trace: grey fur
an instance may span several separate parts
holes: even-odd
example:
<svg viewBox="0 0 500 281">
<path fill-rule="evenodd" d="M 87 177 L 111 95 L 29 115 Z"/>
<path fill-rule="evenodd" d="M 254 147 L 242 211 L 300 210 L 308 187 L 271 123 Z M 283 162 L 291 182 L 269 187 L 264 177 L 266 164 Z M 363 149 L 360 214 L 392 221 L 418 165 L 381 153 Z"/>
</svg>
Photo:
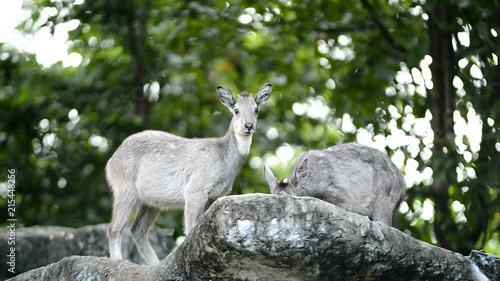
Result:
<svg viewBox="0 0 500 281">
<path fill-rule="evenodd" d="M 121 243 L 123 232 L 129 224 L 131 216 L 138 209 L 137 217 L 132 226 L 131 231 L 139 251 L 148 264 L 158 264 L 159 260 L 149 242 L 148 233 L 160 211 L 170 209 L 184 209 L 185 227 L 186 234 L 195 226 L 199 218 L 212 202 L 218 198 L 226 195 L 231 191 L 234 179 L 247 158 L 256 124 L 258 111 L 270 96 L 272 89 L 271 83 L 260 87 L 255 99 L 249 93 L 241 93 L 235 101 L 231 91 L 221 86 L 216 87 L 219 100 L 234 113 L 227 134 L 220 138 L 192 139 L 184 138 L 160 131 L 144 131 L 130 136 L 124 141 L 109 160 L 106 166 L 106 177 L 113 194 L 113 216 L 108 232 L 110 248 L 110 254 L 112 258 L 122 259 Z"/>
<path fill-rule="evenodd" d="M 288 180 L 278 181 L 270 169 L 264 163 L 264 173 L 272 194 L 284 194 L 315 197 L 336 205 L 352 212 L 367 216 L 373 220 L 380 221 L 392 226 L 394 213 L 402 202 L 406 189 L 406 184 L 402 174 L 386 155 L 375 149 L 360 144 L 350 143 L 337 145 L 323 150 L 312 150 L 301 155 L 298 160 Z"/>
</svg>

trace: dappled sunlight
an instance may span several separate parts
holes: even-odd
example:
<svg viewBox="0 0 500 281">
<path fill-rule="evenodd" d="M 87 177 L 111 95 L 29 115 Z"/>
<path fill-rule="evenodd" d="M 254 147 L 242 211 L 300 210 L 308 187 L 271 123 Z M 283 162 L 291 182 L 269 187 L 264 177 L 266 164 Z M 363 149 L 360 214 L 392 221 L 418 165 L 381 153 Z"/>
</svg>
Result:
<svg viewBox="0 0 500 281">
<path fill-rule="evenodd" d="M 300 116 L 304 115 L 312 119 L 320 120 L 324 121 L 330 112 L 331 110 L 326 103 L 324 97 L 319 95 L 307 98 L 306 103 L 295 102 L 292 106 L 292 110 L 296 115 Z"/>
<path fill-rule="evenodd" d="M 280 161 L 278 157 L 274 155 L 266 155 L 263 160 L 265 164 L 269 166 L 270 168 L 274 168 L 280 165 Z M 254 165 L 255 166 L 258 168 L 262 168 L 262 165 L 258 166 Z"/>
<path fill-rule="evenodd" d="M 434 216 L 434 207 L 432 201 L 428 200 L 430 199 L 425 199 L 422 205 L 422 207 L 420 217 L 421 219 L 429 221 L 432 221 Z"/>
<path fill-rule="evenodd" d="M 91 135 L 89 139 L 89 144 L 94 147 L 99 148 L 97 149 L 101 152 L 106 152 L 108 149 L 108 142 L 106 138 L 98 135 Z"/>
<path fill-rule="evenodd" d="M 282 163 L 286 163 L 292 160 L 293 156 L 294 156 L 294 152 L 293 148 L 289 145 L 288 145 L 284 144 L 286 145 L 281 146 L 276 149 L 276 155 L 278 158 Z"/>
<path fill-rule="evenodd" d="M 57 183 L 57 186 L 60 188 L 65 188 L 67 184 L 67 180 L 66 179 L 62 177 L 62 178 L 59 179 Z"/>
<path fill-rule="evenodd" d="M 475 64 L 473 64 L 470 69 L 470 74 L 472 78 L 479 79 L 477 80 L 483 79 L 483 75 L 480 68 Z"/>
<path fill-rule="evenodd" d="M 17 26 L 26 20 L 30 18 L 31 13 L 28 9 L 22 9 L 23 1 L 2 1 L 0 4 L 0 43 L 7 43 L 12 44 L 15 48 L 19 49 L 23 47 L 24 39 L 22 33 L 16 29 Z"/>
<path fill-rule="evenodd" d="M 253 18 L 251 14 L 250 13 L 249 15 L 247 10 L 250 10 L 248 9 L 244 12 L 247 12 L 247 13 L 240 15 L 240 17 L 238 19 L 239 22 L 243 24 L 250 24 L 248 23 L 252 22 Z M 254 8 L 253 11 L 254 12 L 255 12 Z"/>
<path fill-rule="evenodd" d="M 66 123 L 66 129 L 69 131 L 71 131 L 76 128 L 77 123 L 80 121 L 80 117 L 77 110 L 73 108 L 68 113 L 68 117 L 70 121 L 71 122 Z M 46 120 L 45 118 L 44 120 Z"/>
<path fill-rule="evenodd" d="M 257 13 L 256 9 L 252 7 L 249 7 L 244 10 L 242 14 L 237 18 L 238 22 L 244 25 L 252 25 L 252 27 L 258 30 L 263 29 L 264 25 L 262 24 L 264 23 L 272 21 L 275 15 L 279 15 L 281 11 L 277 8 L 272 9 L 272 13 L 271 11 L 267 11 L 263 14 Z"/>
<path fill-rule="evenodd" d="M 258 169 L 258 170 L 262 169 L 263 158 L 262 160 L 262 158 L 258 156 L 254 156 L 249 159 L 249 166 L 253 169 Z M 269 165 L 268 163 L 265 164 Z"/>
<path fill-rule="evenodd" d="M 42 140 L 43 146 L 47 148 L 50 148 L 57 145 L 58 141 L 58 139 L 55 133 L 49 133 L 45 134 Z"/>
<path fill-rule="evenodd" d="M 149 102 L 156 102 L 159 100 L 160 94 L 160 84 L 156 81 L 154 81 L 150 83 L 146 83 L 143 87 L 143 91 L 146 97 L 147 95 Z"/>
<path fill-rule="evenodd" d="M 266 154 L 264 157 L 264 161 L 270 168 L 274 168 L 280 166 L 285 166 L 291 164 L 291 160 L 298 155 L 296 155 L 296 150 L 291 146 L 290 145 L 285 143 L 279 147 L 275 150 L 275 154 L 273 155 Z M 259 165 L 253 165 L 260 169 L 261 167 L 260 162 Z M 258 160 L 262 160 L 259 157 Z"/>
<path fill-rule="evenodd" d="M 82 55 L 76 52 L 72 52 L 62 59 L 63 67 L 78 67 L 82 63 L 83 59 Z"/>
<path fill-rule="evenodd" d="M 336 88 L 336 84 L 334 80 L 330 78 L 331 79 L 328 79 L 325 83 L 325 87 L 331 90 L 335 89 Z"/>
<path fill-rule="evenodd" d="M 68 53 L 69 40 L 69 32 L 76 30 L 81 24 L 80 20 L 74 19 L 57 23 L 54 27 L 51 23 L 47 24 L 50 18 L 59 17 L 63 17 L 68 13 L 67 8 L 58 9 L 54 7 L 45 7 L 40 11 L 40 15 L 36 21 L 30 19 L 31 15 L 30 11 L 22 8 L 23 1 L 5 1 L 0 4 L 0 10 L 5 14 L 0 14 L 0 43 L 5 43 L 19 51 L 34 54 L 38 63 L 45 68 L 49 67 L 61 61 L 64 67 L 78 67 L 81 63 L 83 59 L 81 55 L 75 52 Z M 25 31 L 20 31 L 16 29 L 17 25 L 26 21 Z M 82 4 L 83 0 L 75 3 L 77 5 Z"/>
<path fill-rule="evenodd" d="M 70 121 L 74 123 L 78 123 L 80 119 L 79 115 L 77 110 L 73 108 L 74 109 L 71 109 L 68 113 L 68 117 L 70 120 Z"/>
<path fill-rule="evenodd" d="M 386 126 L 389 134 L 375 134 L 365 128 L 361 128 L 356 131 L 356 136 L 357 142 L 375 148 L 385 152 L 387 147 L 392 151 L 391 160 L 400 170 L 404 171 L 405 179 L 408 187 L 412 187 L 421 184 L 430 185 L 432 182 L 432 169 L 425 165 L 421 167 L 415 159 L 418 157 L 426 163 L 428 162 L 432 155 L 431 149 L 434 137 L 430 122 L 430 114 L 423 118 L 415 118 L 410 106 L 406 106 L 404 110 L 400 112 L 395 106 L 389 105 L 387 110 L 391 118 Z M 402 119 L 401 129 L 395 120 Z M 406 156 L 402 149 L 403 147 L 408 155 Z"/>
<path fill-rule="evenodd" d="M 455 201 L 452 202 L 451 207 L 452 211 L 456 213 L 455 218 L 455 222 L 458 223 L 466 223 L 467 221 L 466 216 L 465 218 L 464 212 L 466 209 L 465 205 L 460 202 L 455 200 Z"/>
<path fill-rule="evenodd" d="M 348 113 L 344 113 L 342 116 L 342 118 L 340 120 L 340 130 L 344 133 L 355 133 L 357 128 L 356 127 L 352 121 L 353 121 L 353 119 Z"/>
<path fill-rule="evenodd" d="M 471 103 L 467 103 L 468 111 L 466 115 L 467 119 L 463 118 L 459 111 L 455 111 L 453 117 L 454 120 L 455 144 L 458 154 L 463 156 L 465 163 L 470 163 L 479 157 L 480 145 L 482 138 L 482 127 L 483 125 L 479 115 L 475 111 Z M 464 180 L 476 178 L 476 174 L 473 166 L 466 166 L 462 163 L 458 163 L 456 169 L 458 182 L 463 182 Z"/>
<path fill-rule="evenodd" d="M 265 134 L 267 139 L 272 140 L 273 140 L 279 137 L 279 133 L 277 129 L 278 128 L 272 127 L 270 127 L 266 132 Z"/>
<path fill-rule="evenodd" d="M 405 201 L 403 201 L 400 206 L 398 211 L 403 214 L 406 214 L 409 210 L 410 212 L 410 209 L 407 202 Z"/>
<path fill-rule="evenodd" d="M 317 41 L 317 49 L 318 53 L 325 56 L 325 57 L 320 58 L 320 63 L 324 68 L 330 68 L 329 59 L 340 61 L 349 61 L 355 58 L 355 54 L 351 39 L 349 36 L 342 34 L 337 37 L 337 40 L 333 39 L 326 40 L 322 39 Z"/>
</svg>

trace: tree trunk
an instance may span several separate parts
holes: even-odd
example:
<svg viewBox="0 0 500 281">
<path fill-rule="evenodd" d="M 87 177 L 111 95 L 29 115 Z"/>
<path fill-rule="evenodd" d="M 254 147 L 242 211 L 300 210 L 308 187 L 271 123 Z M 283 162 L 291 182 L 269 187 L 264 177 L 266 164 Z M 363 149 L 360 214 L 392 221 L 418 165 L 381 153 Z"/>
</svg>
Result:
<svg viewBox="0 0 500 281">
<path fill-rule="evenodd" d="M 434 132 L 433 158 L 431 166 L 435 173 L 433 185 L 431 189 L 431 196 L 435 207 L 434 230 L 437 240 L 442 247 L 452 249 L 452 245 L 448 241 L 446 235 L 451 233 L 455 234 L 459 231 L 453 221 L 450 211 L 448 190 L 450 183 L 456 181 L 455 166 L 446 166 L 445 163 L 455 163 L 447 159 L 456 159 L 453 141 L 453 118 L 455 90 L 452 83 L 456 72 L 456 61 L 452 44 L 452 31 L 450 27 L 455 25 L 455 15 L 454 8 L 450 5 L 443 5 L 438 1 L 434 1 L 435 6 L 429 13 L 428 28 L 430 47 L 430 54 L 433 60 L 430 67 L 434 87 L 427 96 L 427 105 L 432 115 L 431 125 Z"/>
<path fill-rule="evenodd" d="M 146 71 L 144 58 L 145 56 L 145 50 L 147 30 L 147 9 L 143 7 L 134 13 L 127 15 L 127 24 L 128 46 L 130 51 L 133 82 L 132 97 L 134 100 L 134 113 L 141 118 L 141 123 L 140 130 L 143 130 L 147 128 L 149 121 L 150 104 L 148 98 L 145 93 L 144 88 Z"/>
</svg>

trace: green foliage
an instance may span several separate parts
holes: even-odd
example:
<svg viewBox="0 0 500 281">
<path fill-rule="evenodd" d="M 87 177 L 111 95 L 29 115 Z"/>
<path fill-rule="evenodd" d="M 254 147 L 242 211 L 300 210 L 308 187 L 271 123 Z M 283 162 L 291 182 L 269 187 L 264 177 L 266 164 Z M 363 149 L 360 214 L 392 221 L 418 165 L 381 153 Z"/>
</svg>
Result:
<svg viewBox="0 0 500 281">
<path fill-rule="evenodd" d="M 26 33 L 38 32 L 35 27 L 44 7 L 54 7 L 59 11 L 37 27 L 48 26 L 53 31 L 58 24 L 74 19 L 80 22 L 78 28 L 70 33 L 70 51 L 80 54 L 83 58 L 79 67 L 63 67 L 62 62 L 45 69 L 38 64 L 33 54 L 23 53 L 6 44 L 0 45 L 0 163 L 2 167 L 17 169 L 16 197 L 18 222 L 27 226 L 36 224 L 78 226 L 110 221 L 111 199 L 104 176 L 104 166 L 118 145 L 129 135 L 145 128 L 163 130 L 186 137 L 211 137 L 223 135 L 228 128 L 230 115 L 217 99 L 214 88 L 220 83 L 236 93 L 247 90 L 253 93 L 265 82 L 273 82 L 273 96 L 261 113 L 249 160 L 234 183 L 233 193 L 268 192 L 260 165 L 260 159 L 276 163 L 274 169 L 279 177 L 287 176 L 295 160 L 304 150 L 324 148 L 342 142 L 357 141 L 363 128 L 373 140 L 384 139 L 382 147 L 391 156 L 404 155 L 401 168 L 409 174 L 411 163 L 417 163 L 416 171 L 422 172 L 431 165 L 430 160 L 413 151 L 405 140 L 398 146 L 386 145 L 395 128 L 417 140 L 417 147 L 422 151 L 431 146 L 413 125 L 407 127 L 411 118 L 425 119 L 427 108 L 425 98 L 430 88 L 419 84 L 413 71 L 425 71 L 422 62 L 429 53 L 426 14 L 436 3 L 369 1 L 262 1 L 116 1 L 95 0 L 77 4 L 70 1 L 35 1 L 32 6 L 33 18 L 20 27 Z M 461 232 L 474 233 L 480 224 L 488 224 L 480 234 L 466 241 L 456 233 L 448 233 L 450 245 L 463 244 L 468 249 L 481 248 L 500 255 L 498 231 L 500 226 L 499 187 L 497 151 L 495 147 L 499 141 L 498 118 L 499 102 L 491 81 L 498 81 L 498 36 L 492 36 L 492 30 L 500 31 L 497 20 L 498 4 L 491 1 L 451 1 L 461 17 L 454 29 L 468 30 L 470 41 L 469 47 L 458 44 L 457 59 L 467 58 L 469 63 L 457 73 L 462 81 L 464 94 L 456 97 L 457 109 L 464 117 L 472 106 L 483 121 L 481 149 L 470 162 L 454 158 L 432 159 L 435 180 L 461 165 L 474 169 L 477 177 L 449 183 L 450 206 L 465 206 L 464 210 L 453 208 L 448 220 Z M 411 183 L 406 202 L 409 209 L 396 217 L 396 227 L 417 238 L 434 243 L 433 217 L 422 219 L 423 206 L 432 202 L 429 198 L 431 182 Z M 156 224 L 177 229 L 176 236 L 181 234 L 181 212 L 169 212 L 162 215 Z M 484 79 L 472 78 L 470 68 L 480 65 Z M 277 156 L 279 148 L 294 152 L 287 162 Z M 408 82 L 400 82 L 398 75 L 414 77 Z M 0 172 L 0 182 L 7 178 L 5 170 Z M 487 212 L 476 217 L 478 210 Z"/>
</svg>

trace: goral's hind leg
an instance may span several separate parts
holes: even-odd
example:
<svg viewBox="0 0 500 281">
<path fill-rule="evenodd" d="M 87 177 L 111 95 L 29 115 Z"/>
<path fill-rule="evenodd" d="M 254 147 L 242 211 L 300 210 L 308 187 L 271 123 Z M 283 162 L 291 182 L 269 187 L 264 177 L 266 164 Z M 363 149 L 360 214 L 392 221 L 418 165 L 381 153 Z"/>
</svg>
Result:
<svg viewBox="0 0 500 281">
<path fill-rule="evenodd" d="M 148 265 L 152 265 L 157 264 L 160 262 L 156 254 L 149 241 L 148 235 L 151 228 L 159 214 L 160 210 L 156 208 L 147 206 L 145 205 L 141 205 L 136 218 L 131 229 L 131 233 L 135 243 L 140 253 Z"/>
<path fill-rule="evenodd" d="M 109 247 L 110 253 L 110 257 L 116 259 L 123 259 L 122 254 L 121 247 L 123 234 L 129 224 L 131 216 L 135 208 L 136 202 L 134 197 L 123 193 L 116 192 L 114 195 L 113 204 L 113 208 L 112 219 L 108 231 Z"/>
</svg>

